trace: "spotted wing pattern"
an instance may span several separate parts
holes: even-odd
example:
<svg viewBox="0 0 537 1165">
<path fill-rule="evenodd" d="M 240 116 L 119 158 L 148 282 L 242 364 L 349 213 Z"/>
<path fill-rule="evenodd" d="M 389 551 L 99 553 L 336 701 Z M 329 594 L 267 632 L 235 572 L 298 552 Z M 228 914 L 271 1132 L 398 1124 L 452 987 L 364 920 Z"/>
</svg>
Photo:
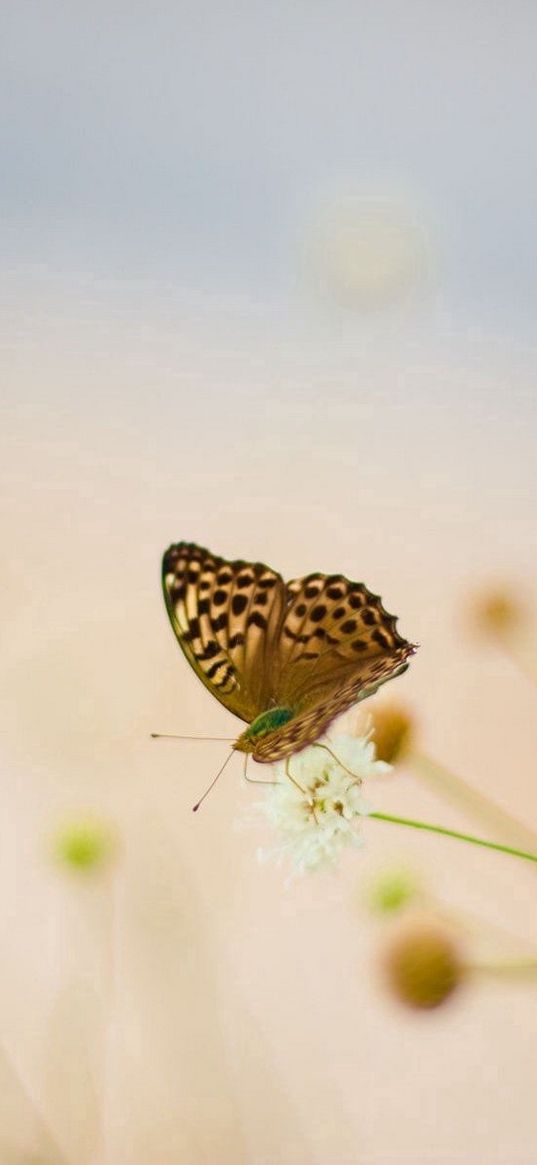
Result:
<svg viewBox="0 0 537 1165">
<path fill-rule="evenodd" d="M 389 653 L 380 653 L 351 666 L 345 675 L 343 671 L 337 671 L 332 678 L 327 675 L 323 684 L 315 686 L 310 694 L 303 696 L 301 704 L 293 718 L 277 730 L 256 740 L 253 756 L 257 762 L 272 763 L 288 757 L 313 743 L 321 737 L 336 718 L 358 702 L 374 694 L 382 684 L 405 671 L 408 666 L 407 659 L 416 649 L 408 643 L 403 647 L 398 647 Z"/>
<path fill-rule="evenodd" d="M 386 611 L 379 596 L 370 592 L 364 584 L 350 581 L 341 575 L 324 575 L 317 573 L 287 583 L 287 607 L 280 635 L 278 658 L 278 699 L 294 707 L 327 678 L 348 670 L 349 665 L 358 673 L 362 662 L 406 646 L 406 642 L 396 631 L 397 619 Z"/>
<path fill-rule="evenodd" d="M 279 706 L 293 711 L 292 719 L 251 741 L 254 760 L 271 763 L 301 750 L 319 738 L 337 716 L 406 669 L 408 658 L 416 649 L 396 632 L 396 618 L 386 611 L 379 597 L 365 587 L 340 575 L 312 574 L 284 585 L 280 575 L 262 563 L 229 562 L 196 545 L 183 542 L 170 547 L 163 558 L 163 586 L 168 613 L 182 650 L 204 684 L 232 712 L 249 724 L 262 712 Z"/>
<path fill-rule="evenodd" d="M 302 749 L 319 738 L 333 720 L 348 708 L 375 692 L 380 685 L 407 669 L 406 659 L 416 650 L 396 630 L 397 619 L 385 610 L 379 596 L 370 592 L 364 584 L 350 581 L 343 576 L 316 573 L 287 583 L 287 606 L 278 643 L 276 694 L 277 703 L 293 709 L 295 714 L 288 723 L 257 741 L 254 756 L 256 760 L 275 761 Z"/>
<path fill-rule="evenodd" d="M 174 631 L 187 658 L 204 684 L 230 711 L 249 723 L 268 706 L 267 678 L 270 674 L 269 645 L 273 642 L 282 618 L 286 600 L 285 587 L 280 575 L 261 563 L 229 562 L 194 544 L 182 542 L 170 547 L 164 555 L 162 573 L 165 600 Z"/>
</svg>

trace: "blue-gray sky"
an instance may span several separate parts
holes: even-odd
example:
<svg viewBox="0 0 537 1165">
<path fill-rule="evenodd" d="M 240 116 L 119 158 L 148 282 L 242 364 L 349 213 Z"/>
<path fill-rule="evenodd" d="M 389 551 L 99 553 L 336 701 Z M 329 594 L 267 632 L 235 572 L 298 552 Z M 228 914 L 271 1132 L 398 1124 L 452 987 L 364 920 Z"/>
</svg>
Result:
<svg viewBox="0 0 537 1165">
<path fill-rule="evenodd" d="M 443 306 L 455 318 L 532 336 L 537 274 L 537 234 L 534 229 L 537 182 L 535 134 L 537 9 L 531 2 L 383 0 L 371 5 L 348 0 L 232 3 L 228 0 L 186 0 L 176 3 L 62 3 L 44 0 L 5 6 L 2 37 L 2 158 L 1 209 L 7 265 L 43 264 L 60 272 L 74 270 L 115 278 L 163 278 L 180 288 L 246 294 L 258 301 L 286 295 L 296 276 L 296 253 L 304 223 L 318 202 L 335 187 L 396 191 L 415 201 L 436 234 Z"/>
</svg>

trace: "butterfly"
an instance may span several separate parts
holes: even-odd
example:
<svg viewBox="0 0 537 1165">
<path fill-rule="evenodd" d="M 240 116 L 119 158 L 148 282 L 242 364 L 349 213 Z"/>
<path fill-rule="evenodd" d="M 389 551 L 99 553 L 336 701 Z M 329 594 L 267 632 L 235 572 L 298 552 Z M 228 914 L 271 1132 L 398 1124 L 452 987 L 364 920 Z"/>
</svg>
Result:
<svg viewBox="0 0 537 1165">
<path fill-rule="evenodd" d="M 163 556 L 162 577 L 165 601 L 172 626 L 187 660 L 210 692 L 229 710 L 249 725 L 232 746 L 263 763 L 274 763 L 304 749 L 321 737 L 335 718 L 408 668 L 407 660 L 417 649 L 396 632 L 396 618 L 385 611 L 379 596 L 371 593 L 363 583 L 352 582 L 343 576 L 316 573 L 285 583 L 281 575 L 263 563 L 228 561 L 195 544 L 182 542 L 169 547 Z"/>
</svg>

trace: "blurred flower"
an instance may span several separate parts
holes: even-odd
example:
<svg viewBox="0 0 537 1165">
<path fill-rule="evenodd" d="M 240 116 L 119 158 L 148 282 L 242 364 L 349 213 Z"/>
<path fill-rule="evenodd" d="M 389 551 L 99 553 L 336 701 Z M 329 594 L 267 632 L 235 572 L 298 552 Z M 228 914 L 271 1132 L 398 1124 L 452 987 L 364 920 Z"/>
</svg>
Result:
<svg viewBox="0 0 537 1165">
<path fill-rule="evenodd" d="M 377 707 L 372 711 L 373 731 L 377 756 L 389 765 L 393 765 L 402 758 L 403 754 L 409 750 L 414 736 L 414 723 L 410 714 L 401 706 L 394 704 L 385 704 Z"/>
<path fill-rule="evenodd" d="M 435 924 L 424 922 L 406 929 L 393 940 L 384 955 L 384 968 L 388 983 L 399 1000 L 410 1007 L 418 1009 L 431 1009 L 439 1006 L 448 999 L 464 979 L 465 969 L 457 946 L 452 936 Z"/>
<path fill-rule="evenodd" d="M 100 870 L 110 863 L 117 851 L 117 841 L 115 833 L 111 826 L 106 823 L 97 821 L 81 820 L 65 825 L 58 831 L 53 841 L 54 855 L 59 862 L 70 869 L 86 873 L 92 871 Z"/>
<path fill-rule="evenodd" d="M 486 589 L 475 595 L 470 606 L 469 614 L 474 627 L 481 635 L 499 637 L 516 630 L 524 624 L 527 614 L 526 610 L 514 590 L 498 586 Z"/>
<path fill-rule="evenodd" d="M 309 238 L 309 258 L 319 290 L 363 310 L 371 310 L 405 298 L 411 288 L 422 282 L 430 266 L 430 247 L 426 231 L 415 210 L 399 197 L 351 193 L 332 200 L 320 214 Z"/>
<path fill-rule="evenodd" d="M 416 877 L 411 871 L 403 868 L 396 868 L 389 870 L 385 870 L 378 874 L 369 887 L 368 900 L 371 909 L 377 913 L 384 914 L 394 914 L 416 898 L 419 889 Z"/>
<path fill-rule="evenodd" d="M 343 735 L 332 740 L 322 741 L 275 767 L 278 781 L 267 793 L 260 808 L 283 837 L 278 846 L 268 851 L 261 851 L 261 856 L 291 857 L 297 872 L 336 862 L 345 844 L 362 845 L 362 839 L 357 831 L 358 819 L 372 811 L 361 795 L 362 781 L 388 769 L 387 765 L 376 760 L 374 746 L 369 739 Z"/>
</svg>

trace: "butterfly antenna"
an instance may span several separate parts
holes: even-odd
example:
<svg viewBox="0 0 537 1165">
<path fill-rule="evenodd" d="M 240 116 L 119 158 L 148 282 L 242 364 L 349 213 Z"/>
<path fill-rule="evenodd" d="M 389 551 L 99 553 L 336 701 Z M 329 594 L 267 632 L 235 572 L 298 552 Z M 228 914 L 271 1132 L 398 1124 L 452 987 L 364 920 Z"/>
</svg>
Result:
<svg viewBox="0 0 537 1165">
<path fill-rule="evenodd" d="M 226 767 L 229 761 L 233 755 L 235 750 L 232 750 L 200 799 L 193 807 L 193 812 L 197 811 L 214 786 Z"/>
<path fill-rule="evenodd" d="M 165 734 L 153 732 L 149 734 L 152 739 L 171 739 L 193 741 L 207 741 L 232 742 L 234 738 L 230 738 L 207 736 L 179 735 L 175 734 Z"/>
</svg>

